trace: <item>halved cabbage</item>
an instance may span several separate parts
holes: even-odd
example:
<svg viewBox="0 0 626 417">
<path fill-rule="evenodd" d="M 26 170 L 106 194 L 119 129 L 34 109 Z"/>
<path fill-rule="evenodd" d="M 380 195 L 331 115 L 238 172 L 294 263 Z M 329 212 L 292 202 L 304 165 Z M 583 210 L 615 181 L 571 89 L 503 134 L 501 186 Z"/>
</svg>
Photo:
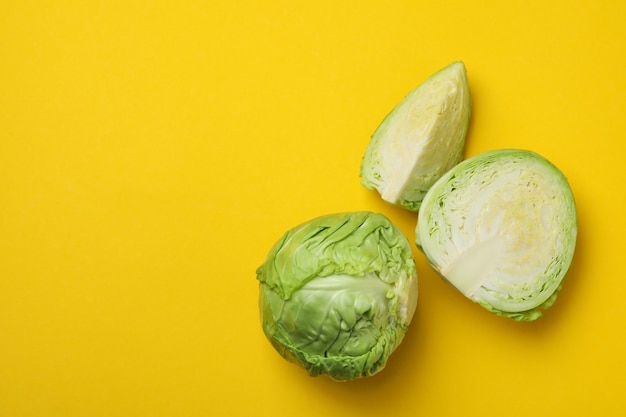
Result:
<svg viewBox="0 0 626 417">
<path fill-rule="evenodd" d="M 326 374 L 336 380 L 350 380 L 375 374 L 384 368 L 388 358 L 402 340 L 415 311 L 417 300 L 417 274 L 410 245 L 405 236 L 382 214 L 367 212 L 356 212 L 325 215 L 300 225 L 287 232 L 271 249 L 265 261 L 257 270 L 257 278 L 260 283 L 260 309 L 262 325 L 265 334 L 278 352 L 286 359 L 302 366 L 312 376 Z"/>
<path fill-rule="evenodd" d="M 461 62 L 455 62 L 433 75 L 406 96 L 383 121 L 374 133 L 363 157 L 360 170 L 361 184 L 368 189 L 376 189 L 384 200 L 413 211 L 417 211 L 426 192 L 439 177 L 462 160 L 470 118 L 471 104 L 468 80 L 465 65 Z"/>
<path fill-rule="evenodd" d="M 577 218 L 573 194 L 565 176 L 545 158 L 531 151 L 510 149 L 485 152 L 464 161 L 449 171 L 433 185 L 423 200 L 416 230 L 416 243 L 426 256 L 431 266 L 468 298 L 494 313 L 518 320 L 534 320 L 542 315 L 540 309 L 547 309 L 554 302 L 573 257 L 577 233 Z"/>
</svg>

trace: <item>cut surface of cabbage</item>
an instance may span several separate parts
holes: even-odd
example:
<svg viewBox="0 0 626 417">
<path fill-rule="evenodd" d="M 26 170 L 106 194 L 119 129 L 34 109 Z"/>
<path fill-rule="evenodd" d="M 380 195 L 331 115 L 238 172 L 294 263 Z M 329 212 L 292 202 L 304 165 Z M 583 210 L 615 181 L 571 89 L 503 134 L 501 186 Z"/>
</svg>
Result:
<svg viewBox="0 0 626 417">
<path fill-rule="evenodd" d="M 486 152 L 464 161 L 444 175 L 428 192 L 421 207 L 416 233 L 416 242 L 434 269 L 468 298 L 495 313 L 521 320 L 531 320 L 541 316 L 540 308 L 548 308 L 553 302 L 572 261 L 577 233 L 576 209 L 571 189 L 564 175 L 545 158 L 531 151 L 510 149 Z"/>
<path fill-rule="evenodd" d="M 437 72 L 408 94 L 390 113 L 375 131 L 367 148 L 361 164 L 361 182 L 367 189 L 377 189 L 382 199 L 392 204 L 399 205 L 416 212 L 426 192 L 437 179 L 462 159 L 470 117 L 471 105 L 467 73 L 463 62 L 455 62 Z"/>
</svg>

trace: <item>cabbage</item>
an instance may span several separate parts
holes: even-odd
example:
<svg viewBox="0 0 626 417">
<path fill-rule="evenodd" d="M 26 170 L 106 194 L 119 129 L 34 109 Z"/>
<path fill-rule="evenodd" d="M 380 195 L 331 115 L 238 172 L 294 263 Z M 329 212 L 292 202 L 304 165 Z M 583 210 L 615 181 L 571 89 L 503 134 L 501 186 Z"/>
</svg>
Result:
<svg viewBox="0 0 626 417">
<path fill-rule="evenodd" d="M 416 230 L 416 242 L 434 269 L 469 299 L 496 314 L 519 320 L 533 320 L 542 316 L 541 310 L 550 307 L 554 302 L 573 258 L 577 233 L 577 218 L 573 194 L 566 178 L 555 166 L 542 156 L 527 150 L 506 149 L 486 152 L 465 160 L 449 171 L 433 185 L 423 200 Z"/>
<path fill-rule="evenodd" d="M 291 229 L 272 247 L 265 261 L 257 270 L 257 278 L 260 283 L 259 305 L 263 331 L 276 350 L 286 359 L 300 365 L 312 376 L 324 374 L 341 381 L 373 375 L 383 369 L 388 358 L 403 339 L 416 308 L 417 298 L 417 274 L 409 241 L 384 215 L 370 212 L 356 212 L 324 215 Z"/>
<path fill-rule="evenodd" d="M 462 160 L 471 112 L 471 105 L 468 81 L 465 67 L 462 62 L 455 62 L 433 75 L 406 96 L 383 121 L 373 134 L 362 160 L 360 170 L 361 182 L 364 187 L 371 190 L 376 189 L 384 201 L 401 206 L 412 211 L 417 211 L 426 192 L 444 173 Z"/>
</svg>

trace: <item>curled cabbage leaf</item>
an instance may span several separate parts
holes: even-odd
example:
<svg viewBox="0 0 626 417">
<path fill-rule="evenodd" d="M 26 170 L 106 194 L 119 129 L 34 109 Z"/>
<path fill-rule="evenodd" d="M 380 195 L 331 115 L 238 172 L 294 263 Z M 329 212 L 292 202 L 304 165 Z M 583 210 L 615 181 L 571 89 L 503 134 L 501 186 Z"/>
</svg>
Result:
<svg viewBox="0 0 626 417">
<path fill-rule="evenodd" d="M 417 274 L 410 244 L 403 234 L 382 214 L 367 212 L 355 212 L 324 215 L 291 229 L 272 247 L 265 261 L 257 270 L 257 278 L 260 283 L 259 304 L 263 331 L 276 350 L 286 359 L 301 366 L 312 376 L 324 374 L 336 380 L 344 381 L 373 375 L 383 369 L 388 358 L 401 342 L 416 309 L 417 297 Z"/>
<path fill-rule="evenodd" d="M 496 314 L 519 320 L 533 320 L 542 316 L 541 312 L 553 304 L 572 261 L 577 235 L 577 218 L 573 194 L 566 178 L 555 166 L 542 156 L 527 150 L 505 149 L 486 152 L 465 160 L 448 172 L 433 185 L 423 200 L 416 230 L 416 242 L 434 269 L 468 298 Z"/>
<path fill-rule="evenodd" d="M 425 194 L 435 181 L 451 168 L 462 160 L 470 118 L 471 104 L 468 80 L 465 65 L 461 62 L 455 62 L 437 72 L 408 94 L 384 119 L 372 136 L 362 160 L 360 170 L 361 182 L 364 187 L 371 190 L 376 189 L 384 201 L 401 206 L 412 211 L 417 211 Z"/>
</svg>

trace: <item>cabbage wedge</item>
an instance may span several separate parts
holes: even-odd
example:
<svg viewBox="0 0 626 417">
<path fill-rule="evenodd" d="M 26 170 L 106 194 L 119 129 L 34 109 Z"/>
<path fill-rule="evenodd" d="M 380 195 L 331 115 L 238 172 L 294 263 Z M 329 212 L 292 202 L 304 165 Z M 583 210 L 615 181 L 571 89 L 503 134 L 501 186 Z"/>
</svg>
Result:
<svg viewBox="0 0 626 417">
<path fill-rule="evenodd" d="M 384 119 L 372 136 L 361 162 L 360 172 L 361 182 L 364 187 L 371 190 L 377 190 L 383 200 L 417 212 L 424 196 L 437 179 L 462 160 L 468 131 L 471 111 L 471 101 L 466 68 L 462 62 L 455 62 L 437 72 L 408 94 Z"/>
<path fill-rule="evenodd" d="M 573 194 L 566 178 L 555 166 L 542 156 L 527 150 L 506 149 L 486 152 L 467 159 L 449 171 L 432 186 L 423 200 L 416 230 L 416 243 L 436 271 L 468 298 L 494 313 L 521 321 L 533 320 L 543 316 L 541 312 L 553 304 L 572 261 L 577 237 L 577 218 Z"/>
</svg>

